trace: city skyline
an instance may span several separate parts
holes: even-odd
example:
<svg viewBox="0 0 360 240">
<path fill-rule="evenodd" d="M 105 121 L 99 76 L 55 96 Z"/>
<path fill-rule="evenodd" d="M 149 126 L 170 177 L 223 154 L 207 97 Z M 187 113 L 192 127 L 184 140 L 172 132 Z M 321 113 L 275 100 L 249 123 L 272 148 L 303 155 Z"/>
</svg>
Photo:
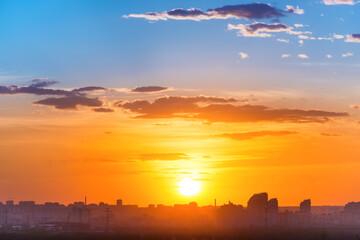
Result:
<svg viewBox="0 0 360 240">
<path fill-rule="evenodd" d="M 358 172 L 360 168 L 360 84 L 358 78 L 360 66 L 360 30 L 356 23 L 359 19 L 360 2 L 355 0 L 256 1 L 246 0 L 156 0 L 79 0 L 73 1 L 51 0 L 0 0 L 0 203 L 10 199 L 29 199 L 42 203 L 46 201 L 69 203 L 87 196 L 94 202 L 110 202 L 124 195 L 128 202 L 144 206 L 151 202 L 168 205 L 193 201 L 202 206 L 211 205 L 215 197 L 220 205 L 230 200 L 244 204 L 252 192 L 267 192 L 276 194 L 282 206 L 298 205 L 300 199 L 311 199 L 314 206 L 326 205 L 343 206 L 350 200 L 360 201 Z"/>
</svg>

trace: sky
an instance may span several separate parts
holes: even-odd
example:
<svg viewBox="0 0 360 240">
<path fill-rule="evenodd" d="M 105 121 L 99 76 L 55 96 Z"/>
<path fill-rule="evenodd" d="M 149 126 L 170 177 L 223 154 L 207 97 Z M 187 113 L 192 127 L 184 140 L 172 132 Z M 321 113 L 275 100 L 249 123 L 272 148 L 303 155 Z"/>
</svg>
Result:
<svg viewBox="0 0 360 240">
<path fill-rule="evenodd" d="M 122 198 L 125 204 L 167 204 L 197 202 L 201 205 L 213 204 L 215 197 L 219 205 L 228 201 L 244 205 L 253 193 L 268 192 L 270 197 L 277 197 L 281 206 L 298 205 L 303 199 L 311 198 L 314 205 L 343 205 L 348 202 L 360 200 L 358 172 L 360 168 L 360 107 L 358 75 L 360 68 L 360 35 L 359 22 L 360 2 L 353 0 L 278 1 L 212 0 L 121 0 L 76 0 L 72 1 L 52 0 L 0 0 L 0 201 L 14 200 L 57 201 L 65 203 L 83 200 L 86 195 L 89 202 L 113 202 Z M 185 181 L 193 181 L 200 191 L 191 197 L 180 193 L 179 186 Z"/>
</svg>

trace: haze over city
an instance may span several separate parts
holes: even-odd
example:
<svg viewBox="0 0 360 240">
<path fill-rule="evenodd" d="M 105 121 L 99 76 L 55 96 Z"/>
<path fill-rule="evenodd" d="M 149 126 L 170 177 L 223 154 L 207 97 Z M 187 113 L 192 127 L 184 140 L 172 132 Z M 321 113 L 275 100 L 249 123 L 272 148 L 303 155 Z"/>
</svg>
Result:
<svg viewBox="0 0 360 240">
<path fill-rule="evenodd" d="M 195 202 L 200 206 L 213 205 L 216 198 L 219 207 L 230 202 L 236 205 L 245 204 L 254 193 L 267 192 L 279 199 L 278 206 L 296 206 L 305 199 L 311 199 L 311 205 L 343 206 L 352 201 L 360 201 L 359 178 L 360 135 L 359 60 L 360 34 L 359 23 L 360 3 L 355 0 L 278 1 L 216 0 L 155 0 L 80 0 L 72 1 L 50 0 L 0 0 L 0 201 L 33 201 L 40 205 L 49 202 L 67 204 L 80 201 L 87 196 L 91 203 L 112 202 L 119 198 L 126 199 L 127 204 L 145 207 L 149 204 L 175 205 Z"/>
</svg>

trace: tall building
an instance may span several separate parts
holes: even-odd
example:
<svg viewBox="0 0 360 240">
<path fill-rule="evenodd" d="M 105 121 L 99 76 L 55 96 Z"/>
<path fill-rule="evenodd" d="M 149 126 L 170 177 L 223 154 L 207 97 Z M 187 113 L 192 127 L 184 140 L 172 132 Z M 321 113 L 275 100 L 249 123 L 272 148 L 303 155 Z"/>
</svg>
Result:
<svg viewBox="0 0 360 240">
<path fill-rule="evenodd" d="M 247 210 L 253 212 L 265 212 L 267 207 L 268 201 L 268 194 L 266 193 L 257 193 L 259 194 L 254 194 L 249 200 L 247 204 Z"/>
<path fill-rule="evenodd" d="M 300 213 L 311 213 L 311 200 L 309 199 L 307 199 L 303 201 L 300 204 Z"/>
<path fill-rule="evenodd" d="M 117 202 L 117 206 L 122 206 L 123 204 L 122 199 L 118 199 Z"/>
</svg>

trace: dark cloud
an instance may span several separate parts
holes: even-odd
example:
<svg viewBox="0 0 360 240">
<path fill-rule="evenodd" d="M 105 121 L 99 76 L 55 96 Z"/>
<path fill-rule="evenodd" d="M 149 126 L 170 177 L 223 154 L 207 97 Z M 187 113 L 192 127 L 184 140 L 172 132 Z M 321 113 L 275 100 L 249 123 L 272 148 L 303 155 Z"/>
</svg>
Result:
<svg viewBox="0 0 360 240">
<path fill-rule="evenodd" d="M 137 87 L 131 90 L 131 92 L 142 93 L 146 93 L 157 92 L 164 91 L 168 89 L 167 87 L 155 86 L 144 86 L 142 87 Z"/>
<path fill-rule="evenodd" d="M 29 86 L 34 87 L 41 88 L 45 87 L 58 83 L 57 81 L 45 79 L 35 79 L 31 81 L 33 83 Z"/>
<path fill-rule="evenodd" d="M 170 161 L 183 160 L 190 159 L 189 156 L 183 153 L 156 153 L 152 154 L 141 154 L 139 158 L 143 161 L 157 161 L 155 160 L 164 161 Z"/>
<path fill-rule="evenodd" d="M 226 6 L 218 8 L 208 10 L 208 11 L 211 15 L 216 16 L 220 18 L 239 18 L 252 19 L 275 18 L 280 17 L 284 16 L 284 15 L 281 10 L 278 9 L 273 7 L 268 4 L 258 3 L 253 3 L 253 4 L 231 5 Z"/>
<path fill-rule="evenodd" d="M 66 96 L 68 97 L 53 98 L 53 97 L 40 100 L 33 102 L 35 104 L 39 105 L 52 106 L 58 109 L 77 109 L 77 106 L 82 105 L 80 106 L 98 107 L 102 106 L 103 102 L 97 98 L 90 98 L 83 96 Z"/>
<path fill-rule="evenodd" d="M 259 137 L 270 136 L 282 136 L 294 134 L 297 134 L 297 132 L 289 131 L 256 131 L 254 132 L 236 133 L 227 133 L 219 135 L 216 136 L 221 137 L 223 137 L 230 138 L 234 140 L 247 140 Z"/>
<path fill-rule="evenodd" d="M 102 101 L 97 98 L 88 98 L 84 92 L 102 90 L 106 90 L 103 87 L 91 86 L 70 90 L 71 91 L 58 89 L 44 88 L 56 83 L 56 81 L 44 79 L 33 79 L 30 86 L 0 86 L 0 95 L 32 94 L 35 95 L 62 96 L 57 98 L 52 97 L 36 101 L 33 103 L 40 105 L 53 106 L 58 109 L 76 109 L 78 105 L 93 107 L 102 107 Z M 110 109 L 102 108 L 98 108 L 93 111 L 100 112 L 110 112 L 114 110 Z"/>
<path fill-rule="evenodd" d="M 24 94 L 43 95 L 52 95 L 63 96 L 72 95 L 72 93 L 68 91 L 64 90 L 51 89 L 47 89 L 40 87 L 38 87 L 31 85 L 26 87 L 18 86 L 0 86 L 0 95 L 9 95 Z"/>
<path fill-rule="evenodd" d="M 143 14 L 133 14 L 123 16 L 129 19 L 129 17 L 136 18 L 143 18 L 154 21 L 161 20 L 173 19 L 178 20 L 191 20 L 198 21 L 202 20 L 219 19 L 237 18 L 250 19 L 263 19 L 276 18 L 284 16 L 284 11 L 278 9 L 268 4 L 258 3 L 253 3 L 251 4 L 229 5 L 209 10 L 205 12 L 200 9 L 193 8 L 186 10 L 180 8 L 165 12 L 151 12 Z"/>
<path fill-rule="evenodd" d="M 196 119 L 211 122 L 255 122 L 264 121 L 287 122 L 327 122 L 333 117 L 346 117 L 350 115 L 345 112 L 336 112 L 316 110 L 286 109 L 274 109 L 266 106 L 258 105 L 234 105 L 238 100 L 231 98 L 229 99 L 203 96 L 193 97 L 179 97 L 174 96 L 170 97 L 161 97 L 152 102 L 145 100 L 137 100 L 128 102 L 124 101 L 119 101 L 114 105 L 136 115 L 135 118 L 149 119 L 166 118 L 183 118 Z"/>
<path fill-rule="evenodd" d="M 114 112 L 114 110 L 110 108 L 93 108 L 93 111 L 98 112 L 107 113 Z"/>
<path fill-rule="evenodd" d="M 72 90 L 72 92 L 80 92 L 95 91 L 102 90 L 106 90 L 106 88 L 95 86 L 87 86 L 89 87 L 84 87 Z"/>
</svg>

